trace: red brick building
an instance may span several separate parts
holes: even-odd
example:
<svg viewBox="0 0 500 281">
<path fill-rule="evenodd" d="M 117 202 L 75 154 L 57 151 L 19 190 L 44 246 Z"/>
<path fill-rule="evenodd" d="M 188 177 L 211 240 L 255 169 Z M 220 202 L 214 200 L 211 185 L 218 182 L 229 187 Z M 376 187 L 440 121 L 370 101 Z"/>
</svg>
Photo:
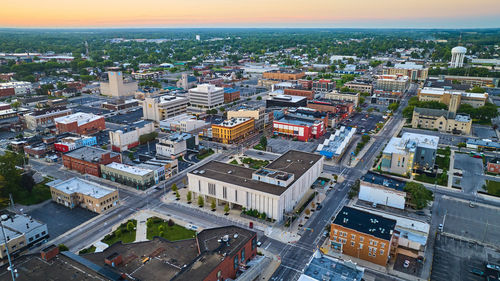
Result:
<svg viewBox="0 0 500 281">
<path fill-rule="evenodd" d="M 301 85 L 302 89 L 307 90 L 311 90 L 313 83 L 313 81 L 312 80 L 300 79 L 296 82 L 300 85 Z"/>
<path fill-rule="evenodd" d="M 241 91 L 230 88 L 228 89 L 224 89 L 224 103 L 230 103 L 239 99 L 240 99 L 240 92 Z"/>
<path fill-rule="evenodd" d="M 109 151 L 96 147 L 84 146 L 67 153 L 62 156 L 63 161 L 63 165 L 68 169 L 75 170 L 83 174 L 90 174 L 99 177 L 101 176 L 100 169 L 100 164 L 106 165 L 110 163 L 115 162 L 121 163 L 121 157 L 119 153 Z"/>
<path fill-rule="evenodd" d="M 13 88 L 0 88 L 0 97 L 4 97 L 13 96 L 15 95 L 15 89 Z"/>
<path fill-rule="evenodd" d="M 500 173 L 500 159 L 496 158 L 497 159 L 492 159 L 488 161 L 487 166 L 487 172 L 498 174 Z"/>
<path fill-rule="evenodd" d="M 308 98 L 306 99 L 309 100 L 313 100 L 314 98 L 314 92 L 310 90 L 306 90 L 296 89 L 286 88 L 288 89 L 284 89 L 284 95 L 301 96 Z"/>
<path fill-rule="evenodd" d="M 104 117 L 92 114 L 78 112 L 67 116 L 61 117 L 54 119 L 57 129 L 60 134 L 63 133 L 68 132 L 87 135 L 88 134 L 92 134 L 101 131 L 105 129 L 105 121 Z"/>
</svg>

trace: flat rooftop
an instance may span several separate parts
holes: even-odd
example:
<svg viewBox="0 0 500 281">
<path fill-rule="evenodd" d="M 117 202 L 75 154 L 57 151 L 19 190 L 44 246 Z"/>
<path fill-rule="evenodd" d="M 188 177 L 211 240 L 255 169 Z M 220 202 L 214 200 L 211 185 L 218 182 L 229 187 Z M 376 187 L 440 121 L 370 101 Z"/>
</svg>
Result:
<svg viewBox="0 0 500 281">
<path fill-rule="evenodd" d="M 335 134 L 333 134 L 321 144 L 319 144 L 317 150 L 323 155 L 332 157 L 341 155 L 349 144 L 353 136 L 356 131 L 356 128 L 342 126 L 340 129 L 336 130 Z"/>
<path fill-rule="evenodd" d="M 34 219 L 30 217 L 23 215 L 19 215 L 15 214 L 17 215 L 11 215 L 11 219 L 6 220 L 3 224 L 6 228 L 22 233 L 26 233 L 34 229 L 45 225 Z"/>
<path fill-rule="evenodd" d="M 140 176 L 144 176 L 149 174 L 153 172 L 152 170 L 124 164 L 120 163 L 113 162 L 105 166 L 109 168 L 117 170 L 127 173 Z"/>
<path fill-rule="evenodd" d="M 268 100 L 275 101 L 290 102 L 294 103 L 307 99 L 307 97 L 299 96 L 285 95 L 281 95 L 279 94 L 277 95 L 269 97 Z"/>
<path fill-rule="evenodd" d="M 83 147 L 79 148 L 65 154 L 66 155 L 70 157 L 78 159 L 89 162 L 95 162 L 95 163 L 99 162 L 99 161 L 103 154 L 110 153 L 110 157 L 114 157 L 120 154 L 119 153 L 113 152 L 111 152 L 97 147 L 85 146 Z"/>
<path fill-rule="evenodd" d="M 349 261 L 343 261 L 322 255 L 318 252 L 313 255 L 310 261 L 303 273 L 304 277 L 299 278 L 299 281 L 326 280 L 323 278 L 327 277 L 329 281 L 361 281 L 364 274 L 364 269 L 358 267 L 353 263 Z M 309 277 L 311 278 L 306 278 L 305 276 Z"/>
<path fill-rule="evenodd" d="M 389 241 L 396 226 L 396 220 L 385 218 L 381 216 L 357 209 L 346 206 L 344 206 L 337 215 L 334 220 L 333 223 L 358 232 L 366 234 L 371 235 L 378 238 Z"/>
<path fill-rule="evenodd" d="M 72 123 L 77 122 L 78 126 L 82 126 L 83 125 L 100 119 L 105 117 L 92 114 L 90 113 L 78 112 L 73 114 L 61 117 L 59 117 L 54 119 L 55 123 L 69 124 Z"/>
<path fill-rule="evenodd" d="M 229 128 L 237 126 L 250 120 L 252 118 L 247 118 L 239 117 L 237 118 L 233 118 L 226 120 L 221 123 L 216 125 L 216 126 L 229 127 Z"/>
<path fill-rule="evenodd" d="M 313 126 L 313 125 L 318 123 L 320 121 L 318 121 L 313 118 L 307 117 L 293 116 L 289 115 L 285 115 L 281 118 L 273 120 L 277 122 L 285 123 L 294 125 L 303 126 Z"/>
<path fill-rule="evenodd" d="M 67 194 L 71 194 L 76 193 L 84 194 L 90 196 L 94 198 L 101 198 L 110 194 L 116 190 L 106 187 L 105 187 L 96 183 L 74 177 L 64 181 L 57 180 L 49 183 L 47 185 Z"/>
<path fill-rule="evenodd" d="M 408 151 L 414 151 L 418 147 L 432 149 L 437 149 L 439 141 L 439 137 L 435 136 L 420 134 L 406 132 L 400 137 L 392 137 L 382 152 L 388 154 L 396 153 L 400 154 L 404 154 Z"/>
<path fill-rule="evenodd" d="M 360 179 L 363 181 L 369 183 L 386 187 L 400 191 L 403 191 L 406 184 L 406 183 L 407 182 L 400 180 L 373 172 L 368 172 Z"/>
<path fill-rule="evenodd" d="M 405 63 L 399 63 L 394 65 L 394 68 L 401 69 L 413 69 L 420 70 L 424 69 L 423 65 L 419 65 L 413 62 L 407 62 Z"/>
<path fill-rule="evenodd" d="M 449 94 L 461 95 L 461 96 L 470 98 L 485 99 L 488 97 L 488 93 L 469 93 L 461 90 L 457 90 L 445 88 L 424 87 L 424 88 L 420 90 L 420 94 L 440 95 Z"/>
</svg>

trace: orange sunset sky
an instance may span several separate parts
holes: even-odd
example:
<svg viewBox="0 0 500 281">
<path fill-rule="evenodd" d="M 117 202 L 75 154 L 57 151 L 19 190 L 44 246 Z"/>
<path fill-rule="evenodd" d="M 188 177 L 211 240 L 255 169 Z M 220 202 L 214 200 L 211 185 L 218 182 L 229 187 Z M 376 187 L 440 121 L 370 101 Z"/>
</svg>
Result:
<svg viewBox="0 0 500 281">
<path fill-rule="evenodd" d="M 263 0 L 114 0 L 0 0 L 0 27 L 421 27 L 425 28 L 440 27 L 452 28 L 477 27 L 500 27 L 500 0 L 412 0 L 408 1 L 390 0 Z"/>
</svg>

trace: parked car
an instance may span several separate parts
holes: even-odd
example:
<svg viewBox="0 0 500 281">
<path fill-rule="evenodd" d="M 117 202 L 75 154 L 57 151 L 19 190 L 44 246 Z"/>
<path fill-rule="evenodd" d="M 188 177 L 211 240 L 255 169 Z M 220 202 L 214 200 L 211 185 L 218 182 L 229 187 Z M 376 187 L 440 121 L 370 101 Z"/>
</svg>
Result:
<svg viewBox="0 0 500 281">
<path fill-rule="evenodd" d="M 438 229 L 441 233 L 442 232 L 444 227 L 443 224 L 439 224 Z"/>
<path fill-rule="evenodd" d="M 479 276 L 483 276 L 484 274 L 485 273 L 481 270 L 477 268 L 471 268 L 470 271 L 472 273 Z"/>
</svg>

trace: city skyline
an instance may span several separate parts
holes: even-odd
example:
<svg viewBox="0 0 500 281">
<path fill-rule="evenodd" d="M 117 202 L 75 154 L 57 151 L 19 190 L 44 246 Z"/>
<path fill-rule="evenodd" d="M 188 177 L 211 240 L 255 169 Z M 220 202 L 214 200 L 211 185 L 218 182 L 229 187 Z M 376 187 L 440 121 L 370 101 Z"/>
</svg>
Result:
<svg viewBox="0 0 500 281">
<path fill-rule="evenodd" d="M 67 3 L 60 0 L 47 0 L 42 7 L 33 0 L 23 1 L 23 13 L 15 12 L 19 7 L 18 1 L 6 0 L 0 13 L 0 28 L 90 28 L 169 27 L 173 28 L 184 27 L 208 27 L 212 28 L 233 27 L 254 27 L 259 28 L 272 27 L 379 28 L 477 28 L 500 27 L 500 2 L 493 0 L 477 0 L 474 6 L 467 5 L 468 2 L 462 0 L 456 1 L 450 0 L 436 1 L 426 0 L 402 5 L 394 0 L 386 0 L 377 2 L 362 0 L 355 5 L 346 0 L 331 1 L 315 0 L 304 6 L 304 2 L 278 0 L 270 2 L 261 0 L 232 2 L 225 0 L 217 0 L 209 2 L 200 0 L 174 1 L 145 0 L 138 6 L 136 2 L 111 0 L 104 3 L 96 0 L 89 0 L 83 5 L 77 2 Z M 426 10 L 422 7 L 433 7 Z M 407 11 L 417 11 L 412 14 Z"/>
</svg>

